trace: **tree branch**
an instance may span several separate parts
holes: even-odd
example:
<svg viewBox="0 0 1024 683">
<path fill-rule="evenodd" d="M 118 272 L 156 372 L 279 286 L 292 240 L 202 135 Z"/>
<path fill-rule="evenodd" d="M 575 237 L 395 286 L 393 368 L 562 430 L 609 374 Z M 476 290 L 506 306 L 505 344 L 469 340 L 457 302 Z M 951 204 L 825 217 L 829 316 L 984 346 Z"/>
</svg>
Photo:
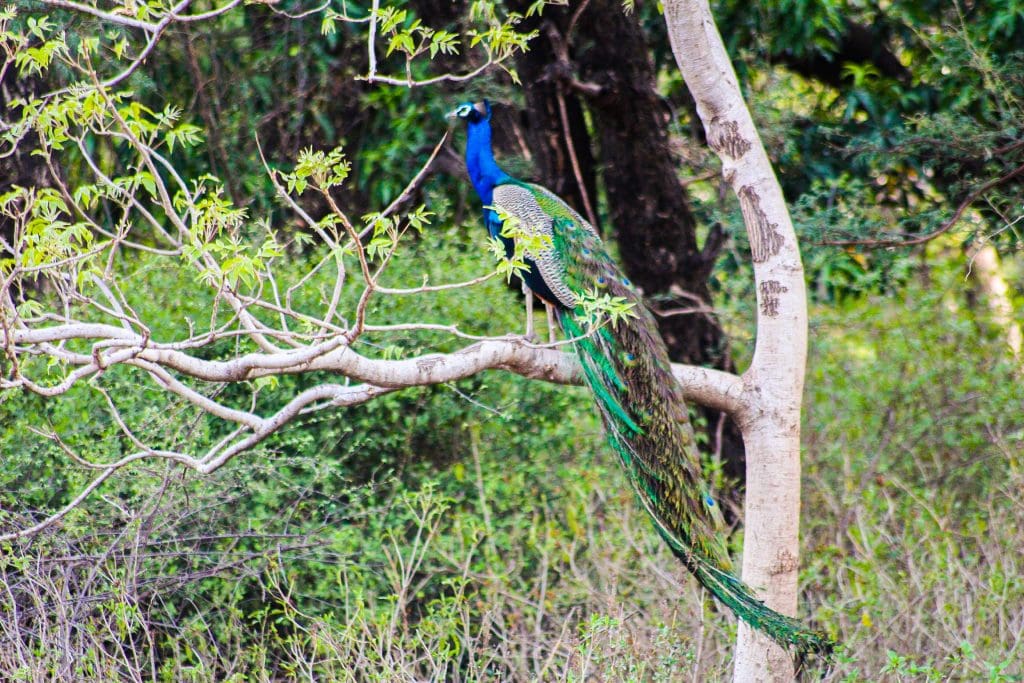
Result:
<svg viewBox="0 0 1024 683">
<path fill-rule="evenodd" d="M 904 239 L 884 240 L 869 239 L 855 240 L 825 240 L 817 243 L 821 245 L 836 246 L 863 246 L 871 248 L 879 248 L 911 246 L 924 243 L 936 238 L 949 231 L 962 217 L 964 213 L 972 204 L 991 190 L 1007 182 L 1024 173 L 1024 164 L 1016 167 L 1004 175 L 986 182 L 971 192 L 962 200 L 953 213 L 941 226 L 932 232 L 921 235 L 909 235 Z"/>
<path fill-rule="evenodd" d="M 665 16 L 674 57 L 694 100 L 710 146 L 722 161 L 722 174 L 738 198 L 750 243 L 758 303 L 756 347 L 750 368 L 743 374 L 744 413 L 738 416 L 747 452 L 746 526 L 742 571 L 744 581 L 761 592 L 769 608 L 794 616 L 797 608 L 797 570 L 800 493 L 800 415 L 807 349 L 807 306 L 803 270 L 795 232 L 782 191 L 739 87 L 738 82 L 707 0 L 666 0 Z M 765 635 L 743 622 L 739 624 L 733 681 L 793 681 L 794 663 L 787 652 Z"/>
<path fill-rule="evenodd" d="M 39 328 L 8 329 L 0 339 L 3 347 L 22 353 L 57 354 L 54 348 L 37 348 L 57 342 L 76 340 L 92 341 L 95 347 L 91 353 L 59 352 L 60 360 L 78 366 L 56 384 L 46 387 L 33 384 L 25 388 L 48 395 L 64 393 L 76 382 L 115 364 L 134 365 L 152 373 L 160 369 L 173 371 L 203 382 L 242 382 L 264 377 L 319 371 L 331 372 L 383 389 L 395 389 L 457 381 L 490 369 L 504 370 L 529 378 L 564 384 L 580 384 L 582 375 L 574 356 L 557 350 L 537 347 L 518 339 L 486 339 L 449 354 L 432 354 L 399 360 L 384 360 L 368 358 L 343 345 L 341 334 L 321 344 L 271 353 L 250 353 L 228 361 L 202 359 L 182 352 L 180 343 L 160 343 L 119 326 L 94 323 L 72 323 Z M 730 373 L 687 365 L 673 365 L 673 371 L 682 384 L 688 399 L 734 413 L 742 413 L 747 400 L 740 378 Z M 27 379 L 0 380 L 0 389 L 26 385 Z M 223 337 L 215 333 L 207 342 L 211 344 Z M 345 403 L 353 406 L 352 396 L 346 396 Z M 234 414 L 227 419 L 238 421 L 241 416 Z M 160 382 L 170 376 L 160 372 Z"/>
<path fill-rule="evenodd" d="M 144 30 L 151 33 L 156 32 L 158 24 L 139 20 L 120 14 L 104 11 L 92 6 L 67 0 L 39 0 L 44 4 L 53 7 L 71 10 L 92 15 L 106 22 Z"/>
</svg>

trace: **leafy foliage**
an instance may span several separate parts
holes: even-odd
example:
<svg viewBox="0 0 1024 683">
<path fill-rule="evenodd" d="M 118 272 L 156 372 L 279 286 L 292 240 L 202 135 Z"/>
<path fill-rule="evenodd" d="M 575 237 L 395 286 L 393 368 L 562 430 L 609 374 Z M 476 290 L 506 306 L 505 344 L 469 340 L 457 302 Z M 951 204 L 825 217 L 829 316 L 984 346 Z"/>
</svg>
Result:
<svg viewBox="0 0 1024 683">
<path fill-rule="evenodd" d="M 718 680 L 728 676 L 734 624 L 709 609 L 641 518 L 579 392 L 502 375 L 487 375 L 458 383 L 389 394 L 366 406 L 310 414 L 206 479 L 143 461 L 127 466 L 48 532 L 0 548 L 0 669 L 5 679 L 159 680 L 414 679 Z M 1020 305 L 1019 236 L 1021 51 L 1024 16 L 1011 0 L 969 7 L 937 2 L 793 2 L 717 5 L 800 228 L 816 303 L 811 373 L 807 386 L 803 602 L 810 617 L 848 646 L 830 680 L 1016 680 L 1020 678 L 1022 479 L 1018 360 L 1005 350 L 1006 323 L 963 297 L 964 242 L 992 241 L 1006 257 L 1012 304 Z M 483 273 L 484 232 L 467 218 L 462 184 L 438 176 L 388 212 L 441 134 L 440 112 L 474 71 L 499 62 L 489 85 L 470 85 L 516 102 L 514 55 L 530 45 L 522 21 L 545 10 L 543 2 L 512 9 L 483 0 L 445 10 L 425 3 L 345 4 L 296 20 L 309 6 L 285 0 L 271 8 L 255 4 L 167 32 L 143 61 L 146 32 L 26 2 L 0 9 L 0 76 L 33 86 L 4 104 L 0 154 L 37 163 L 47 181 L 2 186 L 0 206 L 0 250 L 0 281 L 22 274 L 15 313 L 23 320 L 55 321 L 118 281 L 122 320 L 144 319 L 154 341 L 188 331 L 190 343 L 237 320 L 224 292 L 290 305 L 289 331 L 317 340 L 337 332 L 316 316 L 333 300 L 338 274 L 360 268 L 350 229 L 362 233 L 368 270 L 382 288 L 472 280 Z M 209 449 L 231 436 L 231 428 L 116 365 L 54 400 L 21 392 L 0 393 L 0 531 L 27 527 L 73 500 L 96 472 L 138 450 L 126 431 L 157 449 Z M 365 330 L 353 347 L 370 358 L 406 358 L 461 346 L 449 332 L 496 336 L 521 327 L 515 295 L 494 277 L 470 289 L 368 297 Z M 735 236 L 713 276 L 720 311 L 742 360 L 756 298 L 747 274 L 739 212 L 707 181 L 690 187 L 700 215 Z M 228 408 L 274 410 L 331 376 L 310 373 L 256 378 L 209 391 Z M 943 237 L 913 251 L 833 242 L 902 241 L 941 229 L 964 197 L 1000 178 Z M 844 39 L 858 24 L 908 72 L 906 79 L 871 60 L 849 60 Z M 675 141 L 690 159 L 693 124 L 670 65 L 658 77 L 679 114 Z M 16 371 L 52 387 L 69 369 L 61 361 L 22 355 Z M 251 341 L 229 338 L 201 347 L 202 359 L 228 360 L 256 350 Z M 118 18 L 158 23 L 165 4 L 104 4 Z M 337 311 L 355 311 L 364 290 L 347 285 L 336 294 Z M 631 313 L 596 291 L 586 304 L 612 316 Z M 507 277 L 523 267 L 525 251 L 497 266 Z M 378 35 L 373 75 L 365 42 L 372 24 Z M 184 229 L 180 253 L 167 245 L 179 219 Z M 655 6 L 639 5 L 647 26 L 660 22 Z M 329 202 L 362 219 L 346 226 Z M 285 195 L 315 220 L 299 223 Z M 279 311 L 260 308 L 257 320 L 278 322 Z M 3 357 L 0 372 L 14 378 L 13 360 Z M 89 354 L 89 347 L 70 341 L 67 353 Z M 827 78 L 809 67 L 835 65 Z"/>
</svg>

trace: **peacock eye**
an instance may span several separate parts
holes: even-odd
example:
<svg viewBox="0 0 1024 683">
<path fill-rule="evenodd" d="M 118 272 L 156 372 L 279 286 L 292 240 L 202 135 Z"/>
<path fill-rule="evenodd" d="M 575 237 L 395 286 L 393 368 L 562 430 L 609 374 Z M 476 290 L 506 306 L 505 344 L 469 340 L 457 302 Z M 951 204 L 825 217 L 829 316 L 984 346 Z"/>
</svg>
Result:
<svg viewBox="0 0 1024 683">
<path fill-rule="evenodd" d="M 627 278 L 623 278 L 622 280 L 622 284 L 627 287 L 631 287 L 631 281 Z"/>
<path fill-rule="evenodd" d="M 599 276 L 596 281 L 597 286 L 599 287 L 603 287 L 607 286 L 608 282 L 607 278 L 603 276 Z"/>
</svg>

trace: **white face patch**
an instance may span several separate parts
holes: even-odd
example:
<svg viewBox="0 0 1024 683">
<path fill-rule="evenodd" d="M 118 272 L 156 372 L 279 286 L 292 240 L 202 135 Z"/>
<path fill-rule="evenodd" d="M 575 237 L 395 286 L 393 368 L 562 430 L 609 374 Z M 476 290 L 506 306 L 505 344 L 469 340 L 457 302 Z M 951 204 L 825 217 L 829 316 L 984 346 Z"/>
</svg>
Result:
<svg viewBox="0 0 1024 683">
<path fill-rule="evenodd" d="M 460 105 L 455 109 L 454 113 L 457 117 L 462 118 L 468 117 L 474 106 L 467 103 Z"/>
</svg>

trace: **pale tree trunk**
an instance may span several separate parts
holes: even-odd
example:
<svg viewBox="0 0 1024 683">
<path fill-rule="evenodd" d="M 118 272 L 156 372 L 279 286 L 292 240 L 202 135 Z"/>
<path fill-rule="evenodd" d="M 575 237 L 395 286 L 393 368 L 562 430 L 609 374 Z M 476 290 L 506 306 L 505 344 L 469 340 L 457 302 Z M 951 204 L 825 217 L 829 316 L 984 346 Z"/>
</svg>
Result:
<svg viewBox="0 0 1024 683">
<path fill-rule="evenodd" d="M 1017 360 L 1021 360 L 1022 342 L 1022 329 L 1016 318 L 1013 305 L 1010 298 L 1008 285 L 1002 271 L 999 256 L 992 244 L 986 241 L 971 251 L 969 255 L 970 271 L 983 294 L 992 316 L 992 320 L 1004 331 L 1007 344 Z"/>
<path fill-rule="evenodd" d="M 665 15 L 674 56 L 697 106 L 710 145 L 721 158 L 724 177 L 739 199 L 752 252 L 757 298 L 757 340 L 752 365 L 742 376 L 743 395 L 738 416 L 747 452 L 747 477 L 742 577 L 775 611 L 796 616 L 800 490 L 800 414 L 807 348 L 807 307 L 802 265 L 793 225 L 780 187 L 740 91 L 736 77 L 706 0 L 665 0 Z M 735 656 L 734 681 L 792 681 L 795 673 L 791 657 L 767 637 L 740 623 Z"/>
</svg>

